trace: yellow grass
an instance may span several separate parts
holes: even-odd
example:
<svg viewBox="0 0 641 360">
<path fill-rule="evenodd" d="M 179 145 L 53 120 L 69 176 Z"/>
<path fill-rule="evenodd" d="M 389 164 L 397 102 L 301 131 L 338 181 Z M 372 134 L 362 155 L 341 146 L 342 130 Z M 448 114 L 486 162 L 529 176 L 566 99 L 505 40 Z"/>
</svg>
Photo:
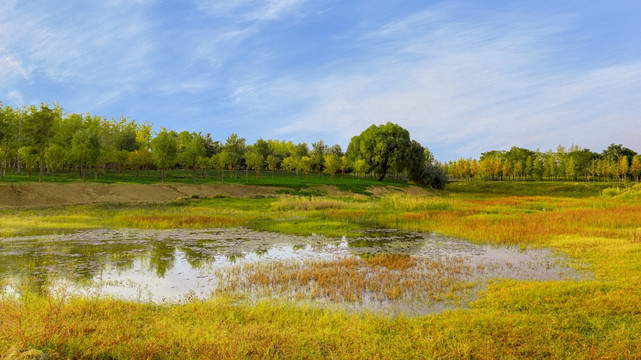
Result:
<svg viewBox="0 0 641 360">
<path fill-rule="evenodd" d="M 95 211 L 85 207 L 81 226 L 132 221 L 137 226 L 162 226 L 173 221 L 161 216 L 178 216 L 185 226 L 199 226 L 212 219 L 224 224 L 227 218 L 245 219 L 250 226 L 263 217 L 273 221 L 282 218 L 282 210 L 293 218 L 304 218 L 322 232 L 323 224 L 334 228 L 349 222 L 349 228 L 373 225 L 452 235 L 481 243 L 515 244 L 519 246 L 549 247 L 570 257 L 571 265 L 588 270 L 591 277 L 581 281 L 493 281 L 469 310 L 450 311 L 436 315 L 392 318 L 370 313 L 348 312 L 300 306 L 298 302 L 272 300 L 257 304 L 223 294 L 206 301 L 170 305 L 141 304 L 109 299 L 57 299 L 52 297 L 27 296 L 19 300 L 0 299 L 0 354 L 16 354 L 36 348 L 51 358 L 152 358 L 250 359 L 641 359 L 641 205 L 633 195 L 571 197 L 491 195 L 479 192 L 444 193 L 437 201 L 424 198 L 370 199 L 365 203 L 316 198 L 314 200 L 239 200 L 239 203 L 219 205 L 212 201 L 207 206 L 147 210 L 116 209 Z M 307 287 L 306 296 L 315 292 L 324 296 L 358 301 L 358 292 L 375 291 L 381 299 L 406 296 L 407 288 L 385 282 L 392 277 L 409 273 L 419 265 L 408 258 L 387 257 L 312 262 L 307 264 L 281 263 L 270 270 L 259 264 L 228 275 L 230 292 L 254 284 L 271 291 Z M 40 220 L 49 221 L 42 212 L 15 213 L 0 217 L 2 233 L 4 226 L 14 227 L 16 233 Z M 282 231 L 300 231 L 295 220 L 278 220 Z M 75 222 L 70 218 L 59 218 L 49 224 L 64 228 Z M 416 286 L 427 286 L 430 277 L 412 278 Z M 448 283 L 437 294 L 447 293 L 457 285 Z M 363 268 L 373 275 L 368 279 L 360 275 Z M 241 210 L 242 201 L 253 204 Z M 458 189 L 475 184 L 457 184 Z"/>
</svg>

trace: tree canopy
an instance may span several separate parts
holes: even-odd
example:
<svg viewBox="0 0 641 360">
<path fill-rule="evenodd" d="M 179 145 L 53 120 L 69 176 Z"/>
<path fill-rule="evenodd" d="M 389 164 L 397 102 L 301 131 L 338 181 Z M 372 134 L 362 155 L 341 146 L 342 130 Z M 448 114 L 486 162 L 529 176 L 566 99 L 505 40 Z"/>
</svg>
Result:
<svg viewBox="0 0 641 360">
<path fill-rule="evenodd" d="M 384 125 L 373 125 L 368 128 L 359 135 L 352 138 L 347 150 L 347 154 L 352 161 L 360 159 L 364 160 L 370 170 L 379 175 L 379 181 L 382 181 L 385 176 L 390 169 L 402 171 L 406 166 L 410 140 L 409 132 L 398 125 L 392 123 L 388 123 Z"/>
</svg>

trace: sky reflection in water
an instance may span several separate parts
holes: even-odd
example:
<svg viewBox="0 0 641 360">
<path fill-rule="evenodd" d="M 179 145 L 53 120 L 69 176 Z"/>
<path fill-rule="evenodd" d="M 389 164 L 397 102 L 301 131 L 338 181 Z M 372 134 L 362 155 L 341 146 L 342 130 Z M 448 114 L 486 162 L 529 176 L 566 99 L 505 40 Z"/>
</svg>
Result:
<svg viewBox="0 0 641 360">
<path fill-rule="evenodd" d="M 66 293 L 116 297 L 134 301 L 173 302 L 195 297 L 204 299 L 221 287 L 221 274 L 243 271 L 243 267 L 258 263 L 275 265 L 294 262 L 306 263 L 316 260 L 332 261 L 352 257 L 369 258 L 378 254 L 396 254 L 400 256 L 409 256 L 422 261 L 456 261 L 464 265 L 469 271 L 458 280 L 483 284 L 492 278 L 509 278 L 523 280 L 548 280 L 579 279 L 584 276 L 565 266 L 568 259 L 554 256 L 549 250 L 477 245 L 465 241 L 428 234 L 418 234 L 388 230 L 374 231 L 355 239 L 294 236 L 236 228 L 200 230 L 93 230 L 64 235 L 36 236 L 4 238 L 0 242 L 0 288 L 7 294 L 28 290 L 39 292 L 59 292 L 62 288 Z M 345 305 L 349 308 L 382 311 L 391 306 L 401 312 L 420 313 L 437 311 L 450 307 L 442 302 L 421 305 L 418 311 L 414 305 L 397 301 L 363 301 Z M 248 293 L 257 293 L 251 289 L 246 289 Z"/>
</svg>

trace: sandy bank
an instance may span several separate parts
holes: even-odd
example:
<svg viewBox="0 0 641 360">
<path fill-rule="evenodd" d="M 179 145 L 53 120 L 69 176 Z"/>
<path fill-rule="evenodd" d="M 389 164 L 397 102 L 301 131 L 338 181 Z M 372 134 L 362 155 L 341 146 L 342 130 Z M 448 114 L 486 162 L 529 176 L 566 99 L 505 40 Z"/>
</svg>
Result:
<svg viewBox="0 0 641 360">
<path fill-rule="evenodd" d="M 242 197 L 256 195 L 275 195 L 278 189 L 274 187 L 265 187 L 234 184 L 205 184 L 199 185 L 177 184 L 109 184 L 82 183 L 66 184 L 38 183 L 27 183 L 23 184 L 0 184 L 0 207 L 27 207 L 80 204 L 101 203 L 155 203 L 172 201 L 182 197 L 210 197 L 219 196 Z"/>
</svg>

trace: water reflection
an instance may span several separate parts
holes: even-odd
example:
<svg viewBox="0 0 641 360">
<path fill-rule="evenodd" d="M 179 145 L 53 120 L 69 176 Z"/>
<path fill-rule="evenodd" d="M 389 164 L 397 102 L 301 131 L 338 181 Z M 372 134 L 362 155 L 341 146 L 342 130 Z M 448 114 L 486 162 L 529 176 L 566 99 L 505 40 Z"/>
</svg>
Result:
<svg viewBox="0 0 641 360">
<path fill-rule="evenodd" d="M 567 260 L 555 257 L 547 250 L 522 250 L 511 247 L 496 247 L 476 245 L 464 241 L 432 235 L 390 231 L 373 232 L 356 239 L 330 239 L 319 236 L 304 237 L 252 231 L 245 228 L 201 230 L 95 230 L 63 235 L 4 238 L 0 242 L 0 290 L 6 293 L 26 291 L 49 293 L 63 288 L 68 291 L 99 296 L 111 296 L 140 301 L 177 301 L 186 296 L 208 297 L 211 293 L 227 288 L 257 293 L 252 287 L 230 287 L 231 281 L 242 283 L 250 268 L 259 277 L 269 274 L 274 277 L 287 270 L 293 273 L 306 271 L 310 261 L 321 267 L 350 264 L 350 258 L 362 260 L 344 272 L 339 272 L 333 276 L 344 276 L 349 271 L 371 277 L 382 268 L 373 265 L 372 258 L 384 254 L 402 255 L 414 263 L 419 265 L 406 269 L 408 276 L 382 274 L 383 278 L 406 284 L 410 275 L 417 279 L 427 276 L 434 264 L 456 264 L 465 274 L 456 274 L 456 281 L 473 281 L 478 284 L 496 277 L 521 279 L 550 280 L 580 277 L 562 264 Z M 364 307 L 377 309 L 390 305 L 390 301 L 364 292 L 356 302 L 362 303 L 372 296 L 378 300 Z M 292 292 L 298 298 L 310 291 L 300 287 Z M 406 302 L 397 304 L 401 310 L 415 306 Z M 431 304 L 433 309 L 441 309 L 443 304 Z M 416 291 L 423 291 L 423 284 L 415 285 Z M 365 264 L 370 268 L 353 268 Z M 387 272 L 399 271 L 392 266 Z"/>
</svg>

